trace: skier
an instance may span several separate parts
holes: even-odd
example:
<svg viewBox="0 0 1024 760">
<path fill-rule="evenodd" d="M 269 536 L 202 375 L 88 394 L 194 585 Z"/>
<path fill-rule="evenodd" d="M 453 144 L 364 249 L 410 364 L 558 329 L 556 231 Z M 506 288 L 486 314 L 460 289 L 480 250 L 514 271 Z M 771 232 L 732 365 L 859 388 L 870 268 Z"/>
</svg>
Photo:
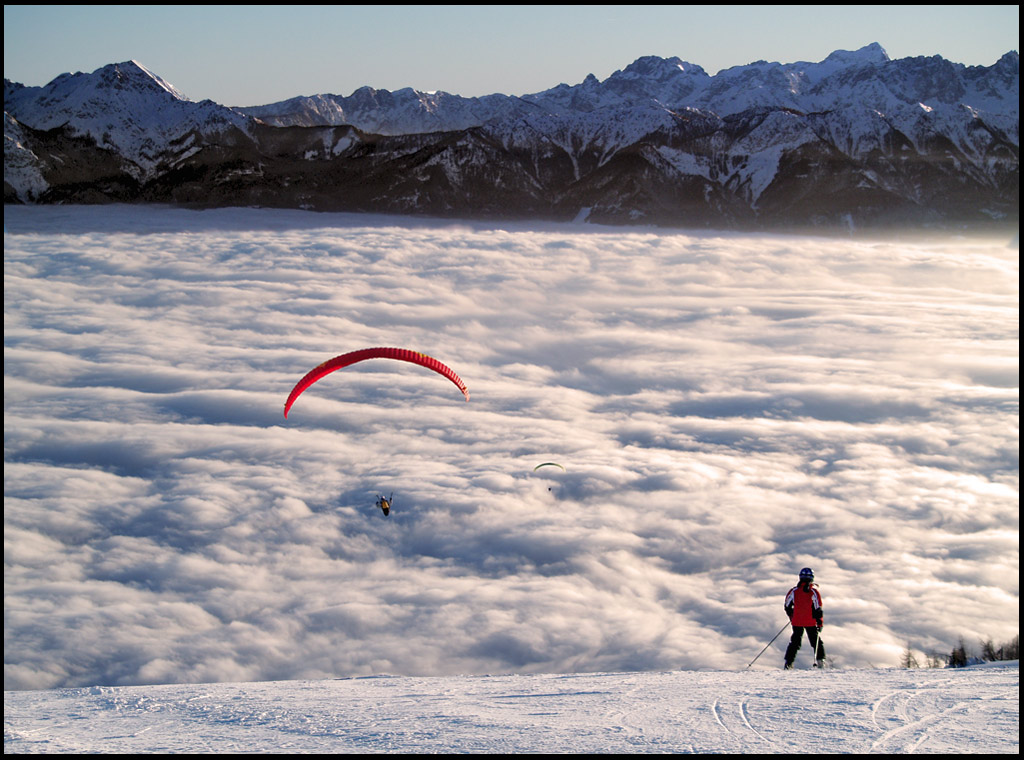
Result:
<svg viewBox="0 0 1024 760">
<path fill-rule="evenodd" d="M 801 644 L 803 635 L 806 630 L 809 643 L 815 648 L 815 667 L 824 667 L 826 653 L 820 635 L 823 624 L 823 616 L 821 595 L 814 583 L 814 574 L 810 568 L 802 568 L 799 574 L 799 583 L 786 594 L 784 607 L 793 628 L 793 633 L 785 655 L 785 669 L 791 669 Z"/>
</svg>

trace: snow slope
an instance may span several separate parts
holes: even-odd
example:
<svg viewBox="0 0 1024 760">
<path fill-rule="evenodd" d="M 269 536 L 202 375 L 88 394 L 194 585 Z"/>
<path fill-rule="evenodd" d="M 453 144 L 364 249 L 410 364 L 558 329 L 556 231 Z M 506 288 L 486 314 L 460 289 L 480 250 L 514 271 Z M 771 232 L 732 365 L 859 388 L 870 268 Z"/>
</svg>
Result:
<svg viewBox="0 0 1024 760">
<path fill-rule="evenodd" d="M 957 670 L 878 670 L 603 673 L 568 675 L 424 677 L 381 677 L 336 680 L 69 689 L 4 693 L 5 753 L 591 753 L 1004 753 L 1019 752 L 1019 664 L 1015 662 Z"/>
</svg>

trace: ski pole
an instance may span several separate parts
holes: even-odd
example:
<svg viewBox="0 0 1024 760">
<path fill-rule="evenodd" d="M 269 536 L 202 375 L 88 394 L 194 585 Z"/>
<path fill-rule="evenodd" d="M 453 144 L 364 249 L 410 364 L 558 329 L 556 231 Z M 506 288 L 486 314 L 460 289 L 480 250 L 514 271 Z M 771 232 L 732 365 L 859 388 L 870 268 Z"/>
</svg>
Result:
<svg viewBox="0 0 1024 760">
<path fill-rule="evenodd" d="M 749 668 L 771 645 L 789 626 L 788 621 L 783 627 L 768 643 L 761 651 L 746 667 Z"/>
</svg>

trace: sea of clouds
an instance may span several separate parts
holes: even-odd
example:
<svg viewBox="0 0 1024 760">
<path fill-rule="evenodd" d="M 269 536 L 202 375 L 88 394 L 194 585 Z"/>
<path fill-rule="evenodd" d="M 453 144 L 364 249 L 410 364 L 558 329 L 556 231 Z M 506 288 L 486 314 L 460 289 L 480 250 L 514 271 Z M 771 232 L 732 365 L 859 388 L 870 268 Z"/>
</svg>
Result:
<svg viewBox="0 0 1024 760">
<path fill-rule="evenodd" d="M 903 648 L 947 653 L 959 638 L 1008 640 L 1019 621 L 1018 247 L 1005 236 L 839 238 L 543 225 L 464 223 L 258 209 L 203 211 L 131 207 L 5 207 L 4 363 L 5 688 L 291 679 L 378 674 L 545 673 L 744 667 L 786 622 L 781 600 L 803 565 L 815 569 L 825 603 L 824 641 L 835 665 L 894 667 Z M 302 394 L 285 420 L 283 402 L 298 379 L 328 357 L 373 345 L 421 350 L 453 368 L 469 386 L 471 401 L 440 375 L 404 362 L 373 360 L 331 374 Z M 394 508 L 386 518 L 373 501 L 394 492 Z M 779 667 L 769 654 L 754 667 Z"/>
</svg>

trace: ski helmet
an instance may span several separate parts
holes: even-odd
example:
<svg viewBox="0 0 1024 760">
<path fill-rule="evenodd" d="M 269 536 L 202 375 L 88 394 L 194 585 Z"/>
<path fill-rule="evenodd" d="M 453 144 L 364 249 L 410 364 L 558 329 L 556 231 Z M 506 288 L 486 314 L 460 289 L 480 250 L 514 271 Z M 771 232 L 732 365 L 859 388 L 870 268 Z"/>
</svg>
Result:
<svg viewBox="0 0 1024 760">
<path fill-rule="evenodd" d="M 800 580 L 813 581 L 814 579 L 814 575 L 813 571 L 809 568 L 806 567 L 800 570 L 799 575 Z"/>
</svg>

